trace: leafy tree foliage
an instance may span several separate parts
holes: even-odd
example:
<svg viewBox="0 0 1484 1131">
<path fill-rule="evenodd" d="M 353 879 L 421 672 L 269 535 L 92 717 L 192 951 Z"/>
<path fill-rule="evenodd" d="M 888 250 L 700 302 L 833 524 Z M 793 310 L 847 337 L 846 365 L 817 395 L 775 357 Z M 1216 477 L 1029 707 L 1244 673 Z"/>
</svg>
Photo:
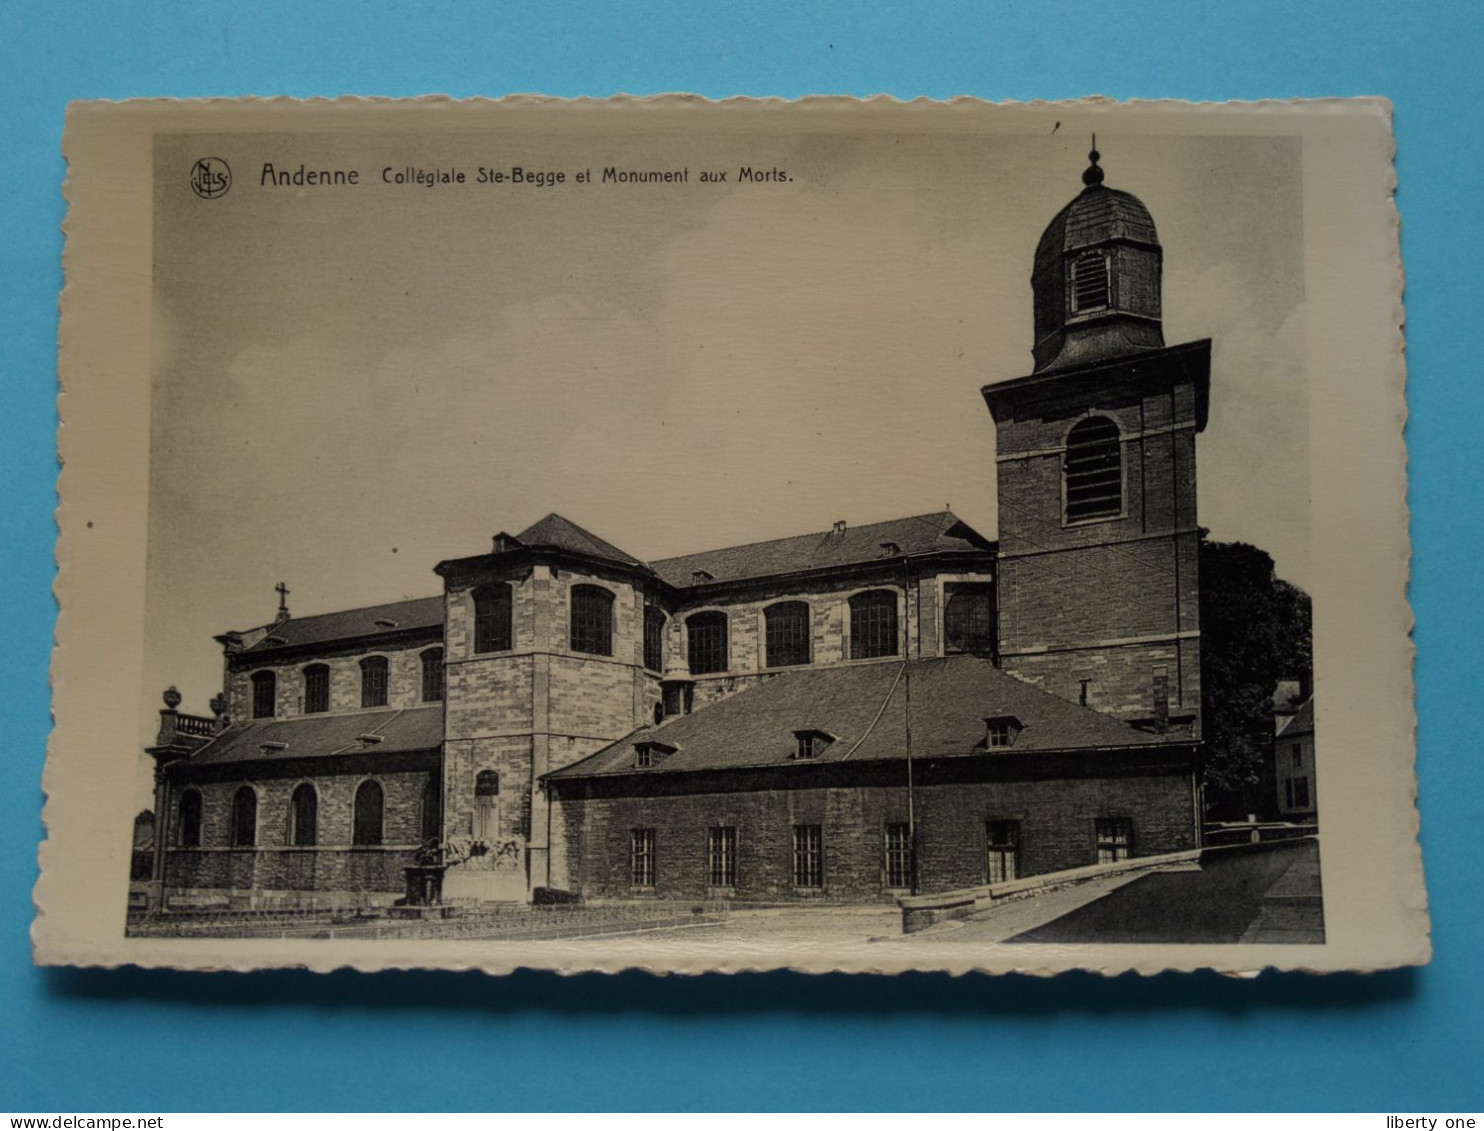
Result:
<svg viewBox="0 0 1484 1131">
<path fill-rule="evenodd" d="M 1260 813 L 1272 806 L 1264 773 L 1265 754 L 1273 747 L 1273 695 L 1280 680 L 1297 680 L 1312 687 L 1312 618 L 1310 598 L 1303 590 L 1276 577 L 1273 559 L 1265 552 L 1249 544 L 1203 541 L 1200 552 L 1203 726 L 1207 757 L 1205 776 L 1207 816 L 1216 819 L 1238 819 L 1250 812 Z"/>
</svg>

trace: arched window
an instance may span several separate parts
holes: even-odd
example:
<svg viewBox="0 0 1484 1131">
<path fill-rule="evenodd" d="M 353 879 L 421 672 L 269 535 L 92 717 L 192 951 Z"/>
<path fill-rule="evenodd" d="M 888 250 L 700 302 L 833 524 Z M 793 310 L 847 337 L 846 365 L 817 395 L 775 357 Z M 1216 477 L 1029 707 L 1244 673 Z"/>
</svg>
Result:
<svg viewBox="0 0 1484 1131">
<path fill-rule="evenodd" d="M 876 590 L 856 594 L 849 599 L 851 635 L 850 653 L 852 659 L 870 659 L 897 655 L 899 651 L 898 630 L 898 597 L 894 591 Z"/>
<path fill-rule="evenodd" d="M 389 671 L 388 660 L 380 655 L 364 658 L 360 663 L 362 678 L 362 708 L 386 706 L 388 699 Z"/>
<path fill-rule="evenodd" d="M 276 682 L 275 672 L 269 670 L 254 672 L 251 677 L 252 689 L 252 718 L 270 718 L 275 716 Z"/>
<path fill-rule="evenodd" d="M 688 663 L 691 675 L 727 671 L 729 664 L 728 618 L 726 613 L 719 611 L 699 612 L 689 617 L 686 622 Z"/>
<path fill-rule="evenodd" d="M 571 595 L 570 646 L 573 651 L 606 656 L 612 655 L 613 611 L 613 594 L 605 588 L 589 585 L 578 585 L 573 588 Z"/>
<path fill-rule="evenodd" d="M 473 591 L 474 617 L 474 653 L 486 653 L 507 650 L 513 647 L 512 632 L 512 593 L 510 585 L 501 583 L 484 586 Z"/>
<path fill-rule="evenodd" d="M 422 677 L 422 701 L 427 702 L 439 702 L 445 698 L 444 652 L 442 648 L 432 648 L 421 653 Z"/>
<path fill-rule="evenodd" d="M 764 612 L 766 635 L 766 665 L 771 668 L 809 664 L 811 659 L 810 605 L 801 601 L 789 601 L 768 606 Z"/>
<path fill-rule="evenodd" d="M 664 613 L 658 606 L 646 604 L 645 609 L 644 636 L 644 666 L 651 671 L 664 672 L 664 633 L 666 618 Z"/>
<path fill-rule="evenodd" d="M 383 842 L 384 804 L 384 792 L 380 784 L 372 779 L 361 783 L 355 794 L 353 817 L 353 846 L 380 846 Z"/>
<path fill-rule="evenodd" d="M 179 846 L 185 848 L 200 848 L 202 841 L 202 823 L 203 805 L 201 793 L 195 789 L 188 789 L 182 793 L 179 802 L 178 841 Z"/>
<path fill-rule="evenodd" d="M 475 784 L 474 839 L 488 843 L 498 836 L 498 815 L 500 784 L 498 772 L 491 770 L 482 770 L 476 776 Z"/>
<path fill-rule="evenodd" d="M 290 845 L 296 847 L 314 847 L 317 843 L 317 792 L 311 783 L 302 783 L 294 791 L 291 798 L 289 840 Z"/>
<path fill-rule="evenodd" d="M 1117 425 L 1107 417 L 1095 416 L 1080 421 L 1068 434 L 1065 461 L 1065 521 L 1069 523 L 1118 516 L 1123 510 L 1123 482 L 1120 438 Z"/>
<path fill-rule="evenodd" d="M 1109 265 L 1107 255 L 1100 251 L 1090 251 L 1080 256 L 1073 262 L 1071 287 L 1072 309 L 1074 313 L 1107 308 L 1110 304 Z"/>
<path fill-rule="evenodd" d="M 244 785 L 237 790 L 233 798 L 231 816 L 230 842 L 232 847 L 255 847 L 257 838 L 257 794 L 252 787 Z"/>
<path fill-rule="evenodd" d="M 421 840 L 426 841 L 440 837 L 440 825 L 441 803 L 438 778 L 432 777 L 426 783 L 423 790 L 421 800 L 420 828 Z"/>
<path fill-rule="evenodd" d="M 970 584 L 948 585 L 944 617 L 945 652 L 949 654 L 962 653 L 981 655 L 992 655 L 995 648 L 995 606 L 993 588 L 990 584 Z"/>
<path fill-rule="evenodd" d="M 317 713 L 329 711 L 330 671 L 326 664 L 313 664 L 303 669 L 304 687 L 304 713 Z"/>
</svg>

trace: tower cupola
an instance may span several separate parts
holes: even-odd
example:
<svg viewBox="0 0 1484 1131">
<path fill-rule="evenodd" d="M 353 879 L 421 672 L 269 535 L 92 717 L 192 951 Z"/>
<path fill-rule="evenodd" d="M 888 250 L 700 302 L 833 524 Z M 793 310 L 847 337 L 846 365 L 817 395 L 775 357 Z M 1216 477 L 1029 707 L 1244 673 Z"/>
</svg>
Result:
<svg viewBox="0 0 1484 1131">
<path fill-rule="evenodd" d="M 1032 278 L 1035 326 L 1034 359 L 1036 372 L 1064 369 L 1162 347 L 1161 306 L 1161 250 L 1150 213 L 1134 195 L 1106 186 L 1094 135 L 1088 166 L 1083 172 L 1084 189 L 1050 222 L 1037 247 Z"/>
</svg>

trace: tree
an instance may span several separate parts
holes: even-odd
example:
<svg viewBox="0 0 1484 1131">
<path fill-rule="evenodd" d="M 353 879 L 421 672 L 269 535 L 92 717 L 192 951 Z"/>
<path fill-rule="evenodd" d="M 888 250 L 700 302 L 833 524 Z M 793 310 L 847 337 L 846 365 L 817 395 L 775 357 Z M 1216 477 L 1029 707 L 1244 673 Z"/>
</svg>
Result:
<svg viewBox="0 0 1484 1131">
<path fill-rule="evenodd" d="M 1264 765 L 1273 741 L 1273 695 L 1280 680 L 1295 680 L 1312 687 L 1312 618 L 1310 598 L 1301 589 L 1277 577 L 1271 555 L 1249 544 L 1203 541 L 1200 550 L 1203 729 L 1206 751 L 1205 780 L 1207 817 L 1233 819 L 1268 808 L 1272 802 L 1264 796 Z"/>
</svg>

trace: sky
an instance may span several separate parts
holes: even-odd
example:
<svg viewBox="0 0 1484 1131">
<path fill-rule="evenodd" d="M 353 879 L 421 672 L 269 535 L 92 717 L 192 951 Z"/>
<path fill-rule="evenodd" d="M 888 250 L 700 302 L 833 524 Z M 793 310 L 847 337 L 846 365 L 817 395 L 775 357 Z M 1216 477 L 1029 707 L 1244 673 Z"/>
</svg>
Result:
<svg viewBox="0 0 1484 1131">
<path fill-rule="evenodd" d="M 222 678 L 217 633 L 271 621 L 282 579 L 298 616 L 439 592 L 436 562 L 487 550 L 490 537 L 557 511 L 643 560 L 950 507 L 983 534 L 994 536 L 994 429 L 979 388 L 1031 371 L 1031 258 L 1043 227 L 1080 189 L 1089 138 L 1069 128 L 1041 135 L 645 133 L 164 137 L 157 140 L 150 514 L 143 724 L 147 729 L 165 685 L 179 686 L 186 710 L 204 713 Z M 1213 338 L 1211 424 L 1199 440 L 1199 515 L 1216 539 L 1249 541 L 1273 553 L 1280 575 L 1303 586 L 1310 575 L 1301 144 L 1294 138 L 1117 135 L 1102 122 L 1099 141 L 1108 185 L 1135 193 L 1152 212 L 1163 248 L 1166 343 Z M 260 183 L 265 162 L 279 169 L 358 169 L 356 187 L 273 187 Z M 605 168 L 691 170 L 688 184 L 581 185 L 574 174 Z M 232 190 L 208 201 L 190 191 L 190 166 L 208 153 L 231 165 Z M 565 171 L 564 185 L 475 184 L 478 168 Z M 464 185 L 386 186 L 382 169 L 462 169 Z M 736 183 L 741 165 L 786 172 L 784 182 Z M 701 170 L 728 170 L 726 184 L 700 184 Z"/>
</svg>

